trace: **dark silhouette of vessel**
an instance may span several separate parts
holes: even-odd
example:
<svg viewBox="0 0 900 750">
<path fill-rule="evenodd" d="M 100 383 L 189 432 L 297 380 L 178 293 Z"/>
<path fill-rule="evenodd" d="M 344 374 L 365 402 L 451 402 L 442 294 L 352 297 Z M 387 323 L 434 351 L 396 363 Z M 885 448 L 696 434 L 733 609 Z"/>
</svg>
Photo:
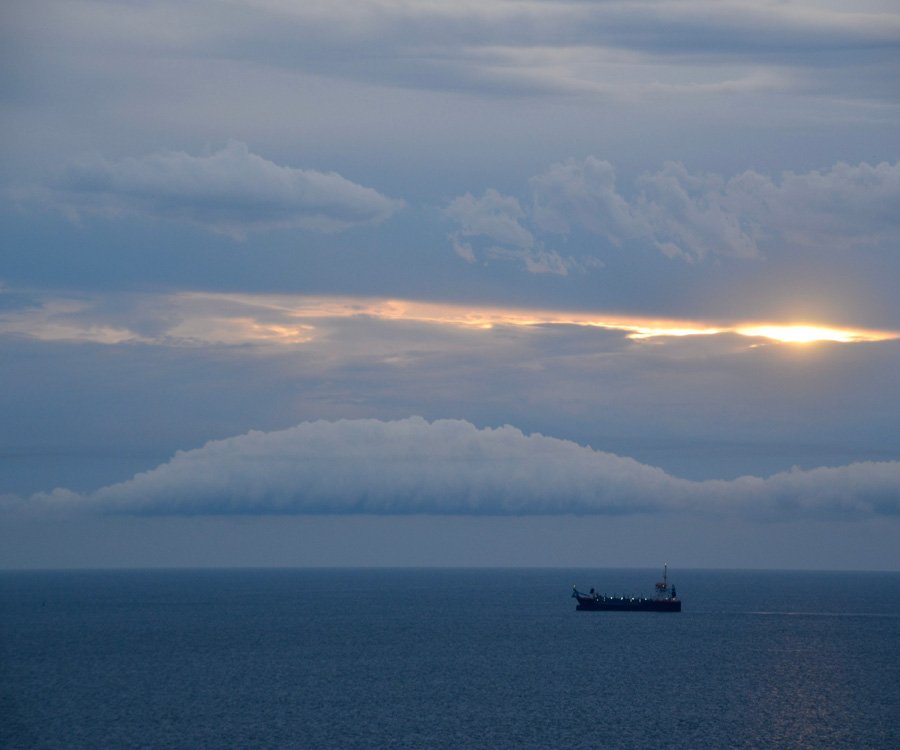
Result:
<svg viewBox="0 0 900 750">
<path fill-rule="evenodd" d="M 572 597 L 577 599 L 576 611 L 618 611 L 681 612 L 681 601 L 677 599 L 675 586 L 669 587 L 667 580 L 667 563 L 664 567 L 663 581 L 655 584 L 655 597 L 651 598 L 643 597 L 615 596 L 609 596 L 598 593 L 592 588 L 589 594 L 583 594 L 573 587 Z"/>
</svg>

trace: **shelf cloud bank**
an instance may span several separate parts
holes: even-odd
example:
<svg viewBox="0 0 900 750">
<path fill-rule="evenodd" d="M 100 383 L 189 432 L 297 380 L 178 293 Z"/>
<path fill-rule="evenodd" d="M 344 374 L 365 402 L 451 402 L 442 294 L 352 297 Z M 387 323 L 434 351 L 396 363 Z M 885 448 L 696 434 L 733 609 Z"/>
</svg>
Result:
<svg viewBox="0 0 900 750">
<path fill-rule="evenodd" d="M 440 420 L 430 423 L 419 417 L 387 422 L 374 419 L 306 422 L 285 431 L 256 432 L 209 443 L 199 449 L 177 453 L 169 462 L 126 481 L 84 495 L 63 489 L 33 495 L 24 505 L 37 511 L 86 510 L 115 514 L 187 516 L 200 515 L 330 514 L 519 516 L 524 515 L 612 515 L 681 512 L 775 520 L 798 518 L 864 518 L 900 515 L 900 462 L 858 463 L 836 468 L 796 469 L 766 478 L 744 477 L 731 481 L 688 481 L 631 459 L 539 434 L 527 435 L 513 426 L 479 429 L 464 420 Z"/>
<path fill-rule="evenodd" d="M 251 152 L 245 143 L 233 140 L 219 151 L 198 156 L 179 151 L 162 151 L 139 158 L 129 157 L 114 162 L 95 154 L 67 161 L 52 188 L 27 198 L 38 197 L 77 221 L 83 213 L 113 218 L 123 216 L 182 221 L 240 239 L 252 232 L 280 228 L 298 228 L 322 232 L 340 231 L 357 225 L 376 224 L 388 218 L 404 205 L 403 201 L 386 197 L 375 190 L 355 183 L 334 172 L 326 173 L 278 165 Z"/>
</svg>

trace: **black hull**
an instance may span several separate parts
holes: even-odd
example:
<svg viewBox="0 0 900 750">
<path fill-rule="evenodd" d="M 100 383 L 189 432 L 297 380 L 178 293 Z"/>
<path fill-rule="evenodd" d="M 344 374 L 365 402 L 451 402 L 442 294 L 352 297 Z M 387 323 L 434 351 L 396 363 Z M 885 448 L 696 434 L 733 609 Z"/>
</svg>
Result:
<svg viewBox="0 0 900 750">
<path fill-rule="evenodd" d="M 578 611 L 612 611 L 635 612 L 681 612 L 681 601 L 675 600 L 619 600 L 584 598 L 579 597 L 576 609 Z"/>
</svg>

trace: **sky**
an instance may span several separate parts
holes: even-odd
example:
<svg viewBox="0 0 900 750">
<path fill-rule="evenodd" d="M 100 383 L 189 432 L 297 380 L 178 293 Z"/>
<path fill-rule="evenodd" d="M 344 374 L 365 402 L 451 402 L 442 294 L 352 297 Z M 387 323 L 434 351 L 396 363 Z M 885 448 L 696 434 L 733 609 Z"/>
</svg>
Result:
<svg viewBox="0 0 900 750">
<path fill-rule="evenodd" d="M 250 566 L 537 566 L 900 570 L 900 7 L 887 0 L 477 0 L 197 0 L 33 0 L 0 8 L 0 568 Z"/>
</svg>

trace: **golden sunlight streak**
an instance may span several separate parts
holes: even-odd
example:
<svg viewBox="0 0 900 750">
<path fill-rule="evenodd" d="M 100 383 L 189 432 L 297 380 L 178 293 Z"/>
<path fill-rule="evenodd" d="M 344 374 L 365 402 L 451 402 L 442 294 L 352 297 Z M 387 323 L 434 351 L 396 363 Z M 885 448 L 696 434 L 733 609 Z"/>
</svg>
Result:
<svg viewBox="0 0 900 750">
<path fill-rule="evenodd" d="M 168 332 L 169 337 L 177 340 L 194 341 L 211 344 L 237 345 L 244 344 L 301 344 L 310 341 L 314 330 L 312 326 L 294 324 L 289 326 L 270 322 L 263 322 L 246 313 L 242 315 L 231 317 L 225 315 L 207 316 L 199 315 L 185 319 Z"/>
<path fill-rule="evenodd" d="M 900 338 L 900 332 L 861 330 L 812 325 L 746 324 L 711 325 L 706 323 L 680 320 L 657 320 L 634 316 L 604 316 L 592 313 L 468 306 L 392 299 L 299 296 L 194 293 L 185 296 L 195 300 L 226 301 L 246 309 L 254 307 L 296 319 L 348 318 L 358 316 L 391 321 L 403 321 L 486 330 L 498 327 L 529 327 L 563 325 L 600 328 L 622 331 L 635 340 L 665 337 L 705 336 L 727 333 L 750 337 L 760 337 L 782 343 L 808 343 L 817 341 L 854 342 L 887 340 Z"/>
<path fill-rule="evenodd" d="M 885 340 L 892 338 L 896 338 L 896 334 L 889 334 L 884 332 L 856 331 L 841 329 L 832 329 L 820 326 L 802 325 L 789 325 L 785 326 L 771 325 L 760 325 L 756 326 L 747 326 L 735 329 L 737 333 L 747 336 L 763 337 L 787 343 L 809 343 L 819 341 L 852 342 Z"/>
<path fill-rule="evenodd" d="M 142 296 L 120 316 L 111 319 L 101 299 L 46 299 L 41 306 L 0 313 L 0 333 L 24 335 L 45 340 L 89 341 L 103 344 L 152 343 L 163 345 L 249 345 L 280 347 L 303 345 L 329 335 L 327 323 L 356 318 L 422 325 L 447 326 L 487 333 L 493 329 L 565 326 L 617 330 L 633 340 L 730 334 L 788 344 L 802 344 L 819 341 L 848 343 L 900 339 L 900 332 L 827 327 L 822 325 L 749 322 L 727 324 L 581 312 L 474 306 L 378 298 L 326 296 L 233 294 L 221 293 L 189 292 L 157 297 Z M 160 331 L 154 338 L 136 332 L 150 327 Z M 166 321 L 164 328 L 145 324 Z"/>
</svg>

